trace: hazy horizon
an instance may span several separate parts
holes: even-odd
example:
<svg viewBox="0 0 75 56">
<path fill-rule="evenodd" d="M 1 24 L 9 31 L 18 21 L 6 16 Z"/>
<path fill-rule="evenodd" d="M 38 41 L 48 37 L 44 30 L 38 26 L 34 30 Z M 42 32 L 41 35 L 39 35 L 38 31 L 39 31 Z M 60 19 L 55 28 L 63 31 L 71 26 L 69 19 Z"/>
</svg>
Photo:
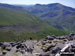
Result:
<svg viewBox="0 0 75 56">
<path fill-rule="evenodd" d="M 13 4 L 18 4 L 22 5 L 20 4 L 24 5 L 28 5 L 41 4 L 47 4 L 58 3 L 71 7 L 75 8 L 75 0 L 10 0 L 12 1 L 8 0 L 0 0 L 0 3 Z"/>
</svg>

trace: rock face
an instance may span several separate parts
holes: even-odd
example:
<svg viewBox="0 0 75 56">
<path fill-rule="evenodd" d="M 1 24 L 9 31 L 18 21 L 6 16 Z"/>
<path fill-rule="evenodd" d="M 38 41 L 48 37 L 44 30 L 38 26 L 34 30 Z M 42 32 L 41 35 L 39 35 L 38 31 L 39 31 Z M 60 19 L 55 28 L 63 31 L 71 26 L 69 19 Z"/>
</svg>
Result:
<svg viewBox="0 0 75 56">
<path fill-rule="evenodd" d="M 71 35 L 66 36 L 68 35 L 64 36 L 47 36 L 46 38 L 39 40 L 40 41 L 30 39 L 30 40 L 15 42 L 0 42 L 0 56 L 55 56 L 59 51 L 60 53 L 60 50 L 64 48 L 67 43 L 71 43 L 72 41 L 72 44 L 69 49 L 67 49 L 64 51 L 70 52 L 74 52 L 75 54 L 75 43 L 74 45 L 75 39 L 75 35 L 73 34 L 69 34 Z M 74 38 L 72 39 L 67 39 L 71 37 L 72 37 Z M 65 40 L 67 41 L 64 41 Z"/>
</svg>

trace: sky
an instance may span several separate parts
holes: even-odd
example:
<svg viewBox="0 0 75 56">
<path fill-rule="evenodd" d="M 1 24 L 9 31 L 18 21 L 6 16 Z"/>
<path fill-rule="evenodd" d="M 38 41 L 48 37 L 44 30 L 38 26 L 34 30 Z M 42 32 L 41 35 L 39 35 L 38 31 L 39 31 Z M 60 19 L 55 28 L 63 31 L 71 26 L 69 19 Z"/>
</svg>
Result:
<svg viewBox="0 0 75 56">
<path fill-rule="evenodd" d="M 75 0 L 0 0 L 0 4 L 1 3 L 14 4 L 24 4 L 28 5 L 33 4 L 47 4 L 54 3 L 58 3 L 71 7 L 75 8 Z"/>
</svg>

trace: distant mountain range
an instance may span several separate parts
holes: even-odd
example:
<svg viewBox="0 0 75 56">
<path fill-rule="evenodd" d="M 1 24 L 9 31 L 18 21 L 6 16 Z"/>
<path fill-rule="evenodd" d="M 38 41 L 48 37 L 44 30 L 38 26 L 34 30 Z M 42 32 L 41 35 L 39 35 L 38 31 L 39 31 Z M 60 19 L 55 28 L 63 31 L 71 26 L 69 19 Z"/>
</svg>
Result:
<svg viewBox="0 0 75 56">
<path fill-rule="evenodd" d="M 26 10 L 35 15 L 41 19 L 42 19 L 48 23 L 50 25 L 51 25 L 56 28 L 59 29 L 72 32 L 75 32 L 75 8 L 68 7 L 58 3 L 54 3 L 52 4 L 46 4 L 48 5 L 42 4 L 44 5 L 40 4 L 37 4 L 33 6 L 25 7 L 23 6 L 25 9 Z"/>
<path fill-rule="evenodd" d="M 67 34 L 69 33 L 61 30 L 59 30 L 55 28 L 54 28 L 44 21 L 45 20 L 40 19 L 34 15 L 28 12 L 24 9 L 22 7 L 16 6 L 5 4 L 0 4 L 0 41 L 11 41 L 18 40 L 16 41 L 21 40 L 27 39 L 31 37 L 34 39 L 40 39 L 48 35 L 62 35 Z"/>
</svg>

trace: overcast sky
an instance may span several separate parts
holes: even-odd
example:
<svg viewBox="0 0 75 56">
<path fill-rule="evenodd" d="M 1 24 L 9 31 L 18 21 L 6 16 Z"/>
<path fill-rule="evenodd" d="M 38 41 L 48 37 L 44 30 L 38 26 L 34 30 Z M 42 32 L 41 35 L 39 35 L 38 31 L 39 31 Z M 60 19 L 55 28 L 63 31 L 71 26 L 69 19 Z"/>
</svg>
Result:
<svg viewBox="0 0 75 56">
<path fill-rule="evenodd" d="M 0 0 L 0 3 L 4 3 L 13 4 L 25 4 L 29 5 L 30 4 L 38 4 L 36 3 L 41 4 L 45 4 L 56 3 L 60 3 L 64 5 L 69 6 L 75 8 L 75 0 Z"/>
</svg>

